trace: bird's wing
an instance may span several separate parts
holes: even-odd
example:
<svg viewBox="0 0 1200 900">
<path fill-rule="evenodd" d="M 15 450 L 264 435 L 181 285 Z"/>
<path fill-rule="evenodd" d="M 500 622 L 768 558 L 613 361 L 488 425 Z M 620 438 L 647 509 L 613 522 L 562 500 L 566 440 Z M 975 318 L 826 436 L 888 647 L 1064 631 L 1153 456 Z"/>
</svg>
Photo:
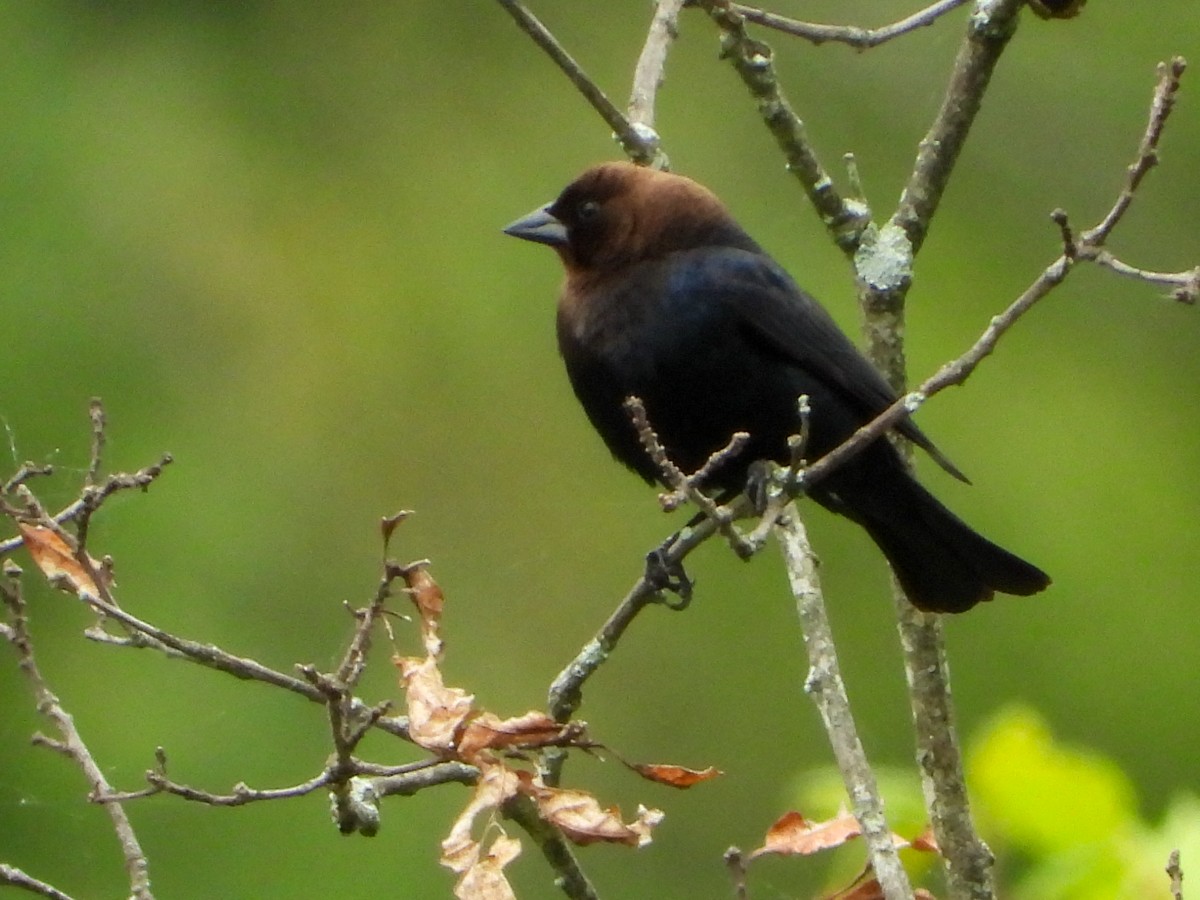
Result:
<svg viewBox="0 0 1200 900">
<path fill-rule="evenodd" d="M 720 299 L 752 344 L 803 369 L 840 394 L 864 415 L 864 423 L 883 412 L 898 397 L 886 380 L 859 351 L 822 306 L 798 286 L 784 270 L 767 255 L 730 247 L 708 247 L 680 255 L 691 257 L 674 266 L 676 291 Z M 926 451 L 946 472 L 965 482 L 970 482 L 909 418 L 903 419 L 895 429 Z"/>
</svg>

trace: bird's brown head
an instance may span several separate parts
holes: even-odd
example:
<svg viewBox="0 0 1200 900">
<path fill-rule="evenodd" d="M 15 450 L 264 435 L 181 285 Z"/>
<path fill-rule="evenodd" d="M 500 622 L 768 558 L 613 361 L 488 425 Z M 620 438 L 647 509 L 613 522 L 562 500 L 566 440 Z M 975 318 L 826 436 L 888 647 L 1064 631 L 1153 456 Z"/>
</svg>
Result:
<svg viewBox="0 0 1200 900">
<path fill-rule="evenodd" d="M 687 177 L 621 162 L 609 162 L 587 170 L 563 190 L 557 199 L 510 224 L 503 230 L 509 235 L 552 246 L 559 254 L 570 274 L 600 271 L 613 272 L 631 264 L 660 257 L 676 251 L 708 246 L 737 246 L 756 251 L 757 246 L 734 221 L 723 204 L 712 192 Z"/>
</svg>

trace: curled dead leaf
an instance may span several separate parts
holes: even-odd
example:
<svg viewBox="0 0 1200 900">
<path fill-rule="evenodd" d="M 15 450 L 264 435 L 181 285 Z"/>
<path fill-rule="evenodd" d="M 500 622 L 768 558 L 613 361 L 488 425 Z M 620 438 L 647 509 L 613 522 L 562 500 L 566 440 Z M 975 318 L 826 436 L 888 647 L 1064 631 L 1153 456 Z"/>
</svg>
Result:
<svg viewBox="0 0 1200 900">
<path fill-rule="evenodd" d="M 520 773 L 522 784 L 521 790 L 533 799 L 542 817 L 557 827 L 574 843 L 584 845 L 599 842 L 618 843 L 639 848 L 651 842 L 651 832 L 662 820 L 665 814 L 658 810 L 639 806 L 636 818 L 628 824 L 624 822 L 618 807 L 603 808 L 595 797 L 584 791 L 547 787 L 537 784 L 525 773 Z"/>
<path fill-rule="evenodd" d="M 910 842 L 910 847 L 915 850 L 919 851 L 932 853 L 940 855 L 940 849 L 935 834 L 931 825 L 926 825 L 924 830 Z"/>
<path fill-rule="evenodd" d="M 474 712 L 474 696 L 461 689 L 445 686 L 436 658 L 432 655 L 424 658 L 399 658 L 395 660 L 401 674 L 401 681 L 404 688 L 409 719 L 409 734 L 412 740 L 420 746 L 443 755 L 451 755 L 456 747 L 464 723 Z"/>
<path fill-rule="evenodd" d="M 412 564 L 404 568 L 402 574 L 409 595 L 417 609 L 420 617 L 423 642 L 427 652 L 435 657 L 441 654 L 442 646 L 439 630 L 444 602 L 443 592 L 426 568 L 426 562 Z"/>
<path fill-rule="evenodd" d="M 35 563 L 52 586 L 77 595 L 82 599 L 100 599 L 102 592 L 92 574 L 96 573 L 106 587 L 111 586 L 111 579 L 105 581 L 106 572 L 99 562 L 88 555 L 91 571 L 76 558 L 75 551 L 60 534 L 48 527 L 17 522 L 26 548 Z"/>
<path fill-rule="evenodd" d="M 503 765 L 493 764 L 481 766 L 481 773 L 470 802 L 455 821 L 442 844 L 441 864 L 460 876 L 455 888 L 455 897 L 461 900 L 509 900 L 516 897 L 501 870 L 521 853 L 520 842 L 503 834 L 496 835 L 485 851 L 483 843 L 474 839 L 472 832 L 477 819 L 484 815 L 491 816 L 500 806 L 517 793 L 519 785 L 517 774 Z"/>
<path fill-rule="evenodd" d="M 628 767 L 646 779 L 661 784 L 681 789 L 685 789 L 699 783 L 714 779 L 725 773 L 711 766 L 703 770 L 695 770 L 675 765 L 671 765 L 627 763 Z"/>
<path fill-rule="evenodd" d="M 480 854 L 474 863 L 461 876 L 454 889 L 454 896 L 460 900 L 516 900 L 516 895 L 502 870 L 521 853 L 521 845 L 517 839 L 501 834 L 495 838 L 485 853 Z"/>
<path fill-rule="evenodd" d="M 483 766 L 471 800 L 453 824 L 449 833 L 442 843 L 441 864 L 460 875 L 465 872 L 478 861 L 481 849 L 480 844 L 474 840 L 471 833 L 476 818 L 482 813 L 494 811 L 517 793 L 520 785 L 518 774 L 502 765 L 493 764 Z"/>
<path fill-rule="evenodd" d="M 843 810 L 836 817 L 820 822 L 812 822 L 796 811 L 786 813 L 770 827 L 764 841 L 764 845 L 750 854 L 750 859 L 769 854 L 792 855 L 809 855 L 828 849 L 838 847 L 861 835 L 861 826 L 852 814 Z M 892 841 L 898 848 L 908 846 L 908 841 L 896 834 L 892 834 Z"/>
<path fill-rule="evenodd" d="M 811 822 L 798 811 L 790 811 L 779 818 L 767 832 L 763 846 L 751 853 L 751 859 L 766 854 L 795 855 L 807 855 L 841 845 L 861 834 L 861 828 L 853 815 L 843 814 L 825 822 Z"/>
<path fill-rule="evenodd" d="M 458 750 L 460 757 L 467 761 L 474 761 L 483 750 L 515 748 L 536 748 L 559 742 L 568 734 L 579 729 L 574 723 L 563 724 L 538 711 L 531 711 L 523 715 L 503 720 L 491 713 L 483 712 L 469 721 L 465 726 L 458 740 Z"/>
<path fill-rule="evenodd" d="M 398 525 L 412 515 L 412 510 L 401 510 L 394 514 L 381 518 L 380 527 L 385 551 L 395 530 Z"/>
</svg>

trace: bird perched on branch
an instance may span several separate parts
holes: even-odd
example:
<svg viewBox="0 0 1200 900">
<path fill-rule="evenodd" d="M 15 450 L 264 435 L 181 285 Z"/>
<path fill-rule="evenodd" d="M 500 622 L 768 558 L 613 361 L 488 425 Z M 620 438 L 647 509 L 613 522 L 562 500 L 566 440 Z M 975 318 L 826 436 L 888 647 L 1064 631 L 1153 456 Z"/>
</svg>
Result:
<svg viewBox="0 0 1200 900">
<path fill-rule="evenodd" d="M 746 487 L 748 468 L 757 460 L 789 461 L 788 438 L 799 430 L 797 398 L 808 395 L 811 411 L 807 457 L 816 459 L 835 448 L 897 399 L 894 391 L 818 304 L 737 223 L 714 194 L 689 178 L 623 163 L 607 163 L 585 171 L 552 202 L 507 226 L 506 234 L 553 247 L 567 270 L 557 312 L 558 343 L 573 389 L 591 421 L 615 457 L 651 483 L 663 477 L 641 443 L 623 403 L 632 394 L 642 399 L 650 422 L 674 464 L 693 473 L 738 430 L 751 435 L 740 452 L 711 472 L 703 487 L 729 498 Z M 976 533 L 917 482 L 890 441 L 881 437 L 808 489 L 815 501 L 861 525 L 884 553 L 911 603 L 926 611 L 961 612 L 999 592 L 1029 596 L 1050 584 L 1047 574 Z M 895 428 L 956 477 L 966 480 L 910 419 Z"/>
</svg>

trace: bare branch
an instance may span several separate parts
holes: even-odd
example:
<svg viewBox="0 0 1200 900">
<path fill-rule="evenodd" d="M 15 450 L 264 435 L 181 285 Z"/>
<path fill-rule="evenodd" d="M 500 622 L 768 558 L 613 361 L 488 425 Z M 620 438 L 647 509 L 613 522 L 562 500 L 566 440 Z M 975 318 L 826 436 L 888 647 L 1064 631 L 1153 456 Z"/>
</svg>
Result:
<svg viewBox="0 0 1200 900">
<path fill-rule="evenodd" d="M 134 633 L 126 638 L 91 631 L 88 636 L 102 642 L 141 648 L 151 648 L 171 658 L 179 658 L 247 680 L 258 681 L 288 690 L 314 702 L 325 704 L 327 699 L 320 689 L 305 681 L 270 668 L 253 659 L 237 656 L 211 644 L 204 644 L 177 636 L 140 619 L 117 606 L 102 600 L 90 600 L 88 604 Z M 400 716 L 382 716 L 374 721 L 374 726 L 404 739 L 408 739 L 407 718 Z M 353 709 L 356 714 L 366 714 L 370 708 L 360 700 L 353 699 Z"/>
<path fill-rule="evenodd" d="M 848 255 L 854 252 L 870 219 L 870 212 L 862 202 L 848 200 L 841 195 L 808 138 L 805 126 L 784 94 L 773 64 L 773 52 L 767 44 L 751 38 L 746 31 L 744 17 L 732 8 L 728 0 L 698 0 L 697 5 L 701 6 L 722 32 L 722 54 L 733 66 L 756 101 L 759 112 L 784 154 L 788 170 L 798 179 L 836 244 Z"/>
<path fill-rule="evenodd" d="M 92 441 L 89 465 L 84 482 L 86 488 L 94 485 L 101 469 L 103 453 L 106 441 L 106 417 L 101 398 L 93 397 L 89 404 L 89 416 L 92 428 Z"/>
<path fill-rule="evenodd" d="M 583 685 L 606 660 L 641 610 L 652 603 L 657 593 L 657 588 L 644 575 L 639 578 L 596 634 L 552 682 L 548 698 L 548 712 L 558 721 L 567 722 L 582 703 L 581 691 Z M 685 527 L 663 551 L 665 564 L 680 563 L 696 548 L 716 532 L 716 524 L 707 518 L 690 527 Z M 750 509 L 749 500 L 743 495 L 730 504 L 731 515 L 736 519 L 746 515 Z"/>
<path fill-rule="evenodd" d="M 25 605 L 19 582 L 20 568 L 10 563 L 6 564 L 0 589 L 0 598 L 9 610 L 8 638 L 18 654 L 19 669 L 25 676 L 33 691 L 37 710 L 51 722 L 59 735 L 57 739 L 46 738 L 42 743 L 66 756 L 80 769 L 88 783 L 93 795 L 104 795 L 112 791 L 100 765 L 96 761 L 70 715 L 50 688 L 38 665 L 29 631 Z M 132 896 L 136 900 L 154 900 L 150 885 L 148 861 L 129 818 L 121 805 L 114 803 L 106 807 L 121 849 Z"/>
<path fill-rule="evenodd" d="M 538 846 L 547 862 L 557 875 L 556 882 L 563 894 L 571 900 L 598 900 L 599 895 L 578 862 L 573 850 L 561 831 L 542 817 L 533 801 L 528 796 L 518 795 L 506 803 L 503 808 L 504 815 L 521 826 Z"/>
<path fill-rule="evenodd" d="M 685 0 L 658 0 L 643 49 L 636 64 L 628 110 L 628 115 L 632 124 L 655 149 L 654 158 L 647 161 L 656 168 L 669 169 L 669 161 L 661 149 L 655 126 L 655 115 L 657 92 L 664 80 L 666 59 L 670 44 L 678 36 L 678 16 Z"/>
<path fill-rule="evenodd" d="M 45 524 L 49 526 L 58 526 L 90 516 L 112 495 L 118 492 L 131 489 L 146 490 L 174 459 L 168 452 L 156 463 L 131 473 L 115 473 L 108 476 L 101 485 L 85 486 L 82 496 L 53 516 L 47 516 Z M 38 467 L 31 463 L 25 463 L 6 484 L 6 490 L 16 490 L 32 475 L 50 475 L 53 471 L 51 467 Z M 20 536 L 0 541 L 0 556 L 10 553 L 22 544 Z"/>
<path fill-rule="evenodd" d="M 474 767 L 458 761 L 429 761 L 410 767 L 402 772 L 374 776 L 371 781 L 380 797 L 395 795 L 410 796 L 426 788 L 446 783 L 475 784 L 479 777 L 479 770 Z"/>
<path fill-rule="evenodd" d="M 888 900 L 912 897 L 912 890 L 883 814 L 883 805 L 875 778 L 858 735 L 842 677 L 817 571 L 817 562 L 795 505 L 790 503 L 775 524 L 775 534 L 781 546 L 804 637 L 810 666 L 804 689 L 813 699 L 821 715 L 840 772 L 870 855 L 871 864 Z"/>
<path fill-rule="evenodd" d="M 1158 67 L 1158 80 L 1151 105 L 1147 125 L 1142 137 L 1135 160 L 1127 169 L 1125 183 L 1117 199 L 1103 220 L 1083 235 L 1082 240 L 1086 243 L 1098 246 L 1102 245 L 1128 209 L 1140 184 L 1146 175 L 1158 162 L 1158 148 L 1166 122 L 1172 112 L 1187 63 L 1182 57 L 1175 57 L 1168 62 L 1160 63 Z"/>
<path fill-rule="evenodd" d="M 497 0 L 519 26 L 546 53 L 609 126 L 629 157 L 637 162 L 650 163 L 655 159 L 657 148 L 657 135 L 652 141 L 621 112 L 544 25 L 518 0 Z"/>
<path fill-rule="evenodd" d="M 20 869 L 6 864 L 0 864 L 0 885 L 5 885 L 20 888 L 37 895 L 55 900 L 74 900 L 70 896 L 47 883 L 29 875 Z"/>
<path fill-rule="evenodd" d="M 916 757 L 921 773 L 926 806 L 944 863 L 950 897 L 956 900 L 989 900 L 995 896 L 992 871 L 995 856 L 974 829 L 964 775 L 951 692 L 949 665 L 945 650 L 941 616 L 919 612 L 907 599 L 893 577 L 893 597 L 895 601 L 898 631 L 903 652 L 915 733 Z"/>
<path fill-rule="evenodd" d="M 837 42 L 846 44 L 860 50 L 869 49 L 933 23 L 943 15 L 968 2 L 968 0 L 939 0 L 928 7 L 894 23 L 875 28 L 846 25 L 830 25 L 804 22 L 752 7 L 732 2 L 730 8 L 740 14 L 748 21 L 808 40 L 817 45 L 827 42 Z"/>
<path fill-rule="evenodd" d="M 52 465 L 39 465 L 30 461 L 26 461 L 18 468 L 17 472 L 0 486 L 0 494 L 8 494 L 33 477 L 40 476 L 50 476 L 55 472 Z M 14 542 L 0 542 L 0 554 L 6 553 L 20 545 L 20 538 Z"/>
<path fill-rule="evenodd" d="M 1172 299 L 1188 305 L 1195 305 L 1200 298 L 1200 266 L 1192 269 L 1174 273 L 1157 272 L 1135 267 L 1120 260 L 1106 250 L 1099 250 L 1091 260 L 1097 264 L 1117 274 L 1171 290 Z"/>
<path fill-rule="evenodd" d="M 1175 849 L 1170 852 L 1167 866 L 1165 870 L 1169 877 L 1170 881 L 1170 889 L 1173 900 L 1183 900 L 1183 894 L 1182 885 L 1184 874 L 1181 867 L 1180 851 Z"/>
<path fill-rule="evenodd" d="M 664 482 L 671 488 L 672 493 L 660 496 L 660 502 L 665 510 L 675 509 L 686 500 L 693 502 L 702 513 L 716 524 L 718 530 L 740 557 L 747 558 L 754 552 L 734 525 L 731 512 L 704 493 L 700 486 L 716 470 L 741 451 L 749 439 L 749 433 L 735 432 L 726 446 L 714 452 L 696 473 L 686 476 L 670 458 L 649 421 L 643 402 L 638 397 L 629 396 L 624 404 L 643 446 L 662 474 Z"/>
<path fill-rule="evenodd" d="M 932 125 L 920 144 L 916 162 L 891 223 L 905 231 L 914 256 L 923 243 L 930 224 L 979 109 L 992 73 L 1016 27 L 1023 0 L 976 0 L 976 8 L 969 20 L 967 33 L 960 47 L 941 107 Z"/>
</svg>

